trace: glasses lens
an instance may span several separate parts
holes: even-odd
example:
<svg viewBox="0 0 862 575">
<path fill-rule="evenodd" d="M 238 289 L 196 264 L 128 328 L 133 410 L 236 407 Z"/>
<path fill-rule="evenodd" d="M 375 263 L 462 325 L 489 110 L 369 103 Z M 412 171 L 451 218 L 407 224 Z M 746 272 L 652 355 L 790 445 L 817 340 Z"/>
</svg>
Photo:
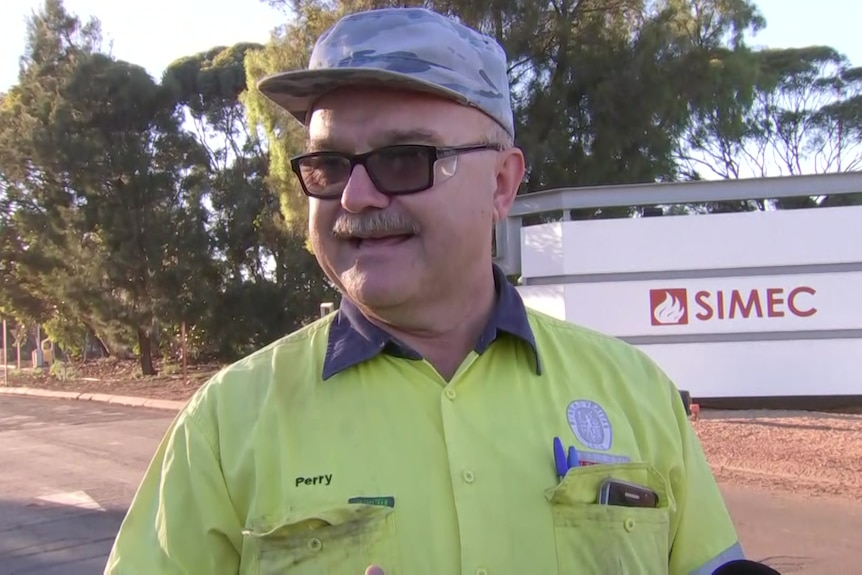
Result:
<svg viewBox="0 0 862 575">
<path fill-rule="evenodd" d="M 432 160 L 434 156 L 434 147 L 404 145 L 402 146 L 392 146 L 378 150 L 367 159 L 366 166 L 372 178 L 382 193 L 408 193 L 429 188 L 433 183 Z"/>
<path fill-rule="evenodd" d="M 302 158 L 298 161 L 299 173 L 306 188 L 311 195 L 318 196 L 340 196 L 350 176 L 350 161 L 342 156 L 321 153 Z"/>
</svg>

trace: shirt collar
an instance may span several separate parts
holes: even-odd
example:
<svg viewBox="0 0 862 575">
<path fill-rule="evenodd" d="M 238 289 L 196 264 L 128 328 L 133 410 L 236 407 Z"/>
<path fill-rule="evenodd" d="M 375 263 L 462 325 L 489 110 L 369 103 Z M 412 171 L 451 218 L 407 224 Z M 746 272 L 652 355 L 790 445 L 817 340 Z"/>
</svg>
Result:
<svg viewBox="0 0 862 575">
<path fill-rule="evenodd" d="M 322 377 L 325 380 L 342 371 L 371 359 L 382 353 L 407 359 L 422 360 L 421 355 L 396 339 L 364 317 L 358 308 L 348 298 L 343 298 L 338 312 L 330 324 L 326 354 L 324 361 Z M 477 340 L 474 350 L 479 354 L 483 354 L 502 333 L 515 337 L 530 348 L 534 359 L 536 373 L 541 375 L 541 366 L 535 338 L 531 328 L 524 303 L 516 289 L 509 282 L 496 264 L 493 268 L 497 299 L 491 319 Z"/>
</svg>

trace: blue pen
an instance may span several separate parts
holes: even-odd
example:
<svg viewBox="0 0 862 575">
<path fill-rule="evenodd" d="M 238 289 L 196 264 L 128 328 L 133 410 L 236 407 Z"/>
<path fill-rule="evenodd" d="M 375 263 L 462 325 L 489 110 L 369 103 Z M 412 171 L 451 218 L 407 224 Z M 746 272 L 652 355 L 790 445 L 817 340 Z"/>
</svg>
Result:
<svg viewBox="0 0 862 575">
<path fill-rule="evenodd" d="M 559 437 L 555 437 L 553 444 L 554 458 L 557 475 L 561 480 L 567 474 L 568 468 L 565 451 Z"/>
<path fill-rule="evenodd" d="M 568 453 L 568 461 L 567 459 L 568 468 L 570 469 L 579 467 L 579 458 L 577 450 L 574 446 L 569 446 Z"/>
</svg>

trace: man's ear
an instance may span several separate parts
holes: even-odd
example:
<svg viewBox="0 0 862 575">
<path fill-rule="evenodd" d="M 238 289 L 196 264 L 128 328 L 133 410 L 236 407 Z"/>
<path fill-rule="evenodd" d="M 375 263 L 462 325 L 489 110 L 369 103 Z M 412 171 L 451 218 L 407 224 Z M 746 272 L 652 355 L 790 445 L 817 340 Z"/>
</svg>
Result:
<svg viewBox="0 0 862 575">
<path fill-rule="evenodd" d="M 496 223 L 507 216 L 525 175 L 525 159 L 522 150 L 516 147 L 510 147 L 500 152 L 497 163 L 496 188 L 494 196 L 494 217 Z"/>
</svg>

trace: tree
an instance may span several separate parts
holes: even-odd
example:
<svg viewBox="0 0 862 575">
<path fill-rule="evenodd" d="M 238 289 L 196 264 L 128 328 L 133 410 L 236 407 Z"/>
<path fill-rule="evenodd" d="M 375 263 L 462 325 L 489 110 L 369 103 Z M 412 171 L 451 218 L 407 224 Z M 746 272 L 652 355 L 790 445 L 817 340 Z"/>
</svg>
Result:
<svg viewBox="0 0 862 575">
<path fill-rule="evenodd" d="M 812 171 L 818 173 L 852 170 L 858 167 L 862 161 L 862 147 L 859 140 L 852 137 L 855 130 L 858 134 L 858 124 L 854 125 L 853 104 L 862 93 L 862 85 L 859 68 L 851 68 L 846 58 L 830 47 L 816 46 L 802 49 L 768 50 L 761 53 L 764 78 L 760 92 L 760 111 L 764 119 L 763 133 L 771 142 L 772 159 L 779 173 L 793 175 Z M 768 169 L 761 160 L 757 165 L 764 174 Z"/>
<path fill-rule="evenodd" d="M 246 121 L 242 99 L 247 92 L 245 61 L 254 58 L 264 47 L 252 44 L 239 44 L 228 47 L 219 46 L 204 52 L 179 59 L 169 66 L 163 78 L 163 85 L 170 87 L 191 118 L 202 141 L 206 142 L 209 157 L 210 175 L 207 197 L 211 206 L 210 231 L 213 237 L 216 255 L 222 268 L 222 279 L 213 299 L 218 306 L 198 324 L 218 346 L 218 353 L 223 356 L 242 354 L 282 336 L 289 329 L 316 318 L 320 301 L 331 296 L 332 289 L 310 253 L 304 249 L 304 232 L 287 225 L 277 194 L 267 186 L 270 161 L 265 144 L 257 128 Z"/>
<path fill-rule="evenodd" d="M 744 64 L 744 74 L 723 77 L 723 68 L 715 72 L 720 84 L 737 95 L 731 111 L 714 106 L 695 118 L 681 143 L 680 156 L 689 177 L 700 178 L 703 172 L 724 178 L 761 177 L 855 170 L 862 164 L 862 133 L 859 128 L 862 107 L 862 69 L 851 67 L 847 59 L 831 47 L 813 46 L 804 48 L 768 49 L 753 53 Z M 803 207 L 860 201 L 851 195 L 828 199 L 812 197 L 776 201 L 778 208 Z M 763 209 L 765 200 L 722 205 L 722 210 Z"/>
<path fill-rule="evenodd" d="M 32 16 L 27 50 L 18 84 L 4 101 L 4 125 L 0 134 L 0 167 L 19 193 L 15 215 L 19 223 L 27 276 L 37 285 L 48 312 L 77 320 L 103 334 L 131 335 L 139 350 L 142 373 L 153 374 L 152 350 L 157 320 L 175 303 L 184 262 L 201 254 L 190 251 L 189 233 L 202 227 L 196 172 L 206 160 L 196 140 L 183 131 L 169 95 L 141 68 L 98 52 L 97 24 L 88 28 L 66 12 L 59 0 L 47 0 L 44 12 Z"/>
<path fill-rule="evenodd" d="M 179 59 L 171 64 L 164 73 L 162 84 L 173 92 L 178 105 L 183 106 L 207 152 L 208 160 L 208 195 L 214 218 L 210 230 L 215 238 L 216 248 L 228 267 L 232 280 L 240 281 L 244 276 L 261 277 L 265 248 L 257 242 L 256 218 L 270 195 L 261 184 L 267 169 L 266 154 L 257 135 L 246 122 L 239 97 L 246 89 L 244 62 L 245 53 L 263 46 L 251 44 L 239 44 L 231 47 L 218 46 L 201 53 Z"/>
<path fill-rule="evenodd" d="M 55 285 L 66 267 L 75 265 L 63 256 L 63 248 L 72 238 L 84 250 L 84 244 L 69 232 L 72 202 L 67 179 L 50 152 L 57 133 L 48 128 L 52 109 L 44 103 L 62 89 L 62 76 L 80 59 L 92 53 L 102 40 L 98 21 L 83 23 L 68 14 L 58 0 L 48 0 L 41 13 L 27 21 L 28 39 L 19 77 L 20 83 L 0 98 L 0 171 L 3 189 L 0 258 L 3 285 L 0 306 L 19 319 L 42 321 L 66 305 Z M 35 158 L 42 156 L 48 165 L 39 165 Z"/>
<path fill-rule="evenodd" d="M 746 32 L 760 28 L 764 21 L 752 4 L 744 0 L 670 0 L 652 4 L 637 0 L 557 0 L 547 3 L 513 0 L 474 2 L 455 0 L 417 2 L 296 0 L 292 2 L 263 0 L 282 7 L 295 18 L 280 30 L 263 51 L 249 57 L 249 86 L 267 73 L 304 67 L 316 36 L 342 14 L 371 7 L 398 5 L 423 5 L 460 19 L 496 38 L 506 49 L 510 62 L 510 82 L 515 106 L 517 139 L 527 156 L 527 175 L 522 192 L 547 188 L 675 180 L 678 176 L 677 143 L 694 115 L 705 115 L 718 104 L 729 113 L 736 113 L 737 86 L 751 73 L 750 54 L 743 40 Z M 254 120 L 264 126 L 270 143 L 272 183 L 280 192 L 287 214 L 298 214 L 295 202 L 299 196 L 285 159 L 302 149 L 304 139 L 296 125 L 250 90 L 247 102 Z M 628 210 L 589 210 L 575 217 L 590 217 L 626 214 Z M 713 80 L 708 86 L 696 80 L 701 78 Z M 719 83 L 724 89 L 716 93 L 712 88 Z M 725 76 L 716 78 L 717 69 Z"/>
<path fill-rule="evenodd" d="M 289 158 L 303 150 L 306 138 L 302 127 L 294 120 L 270 103 L 256 88 L 257 81 L 272 73 L 306 66 L 314 43 L 319 35 L 345 13 L 343 9 L 324 0 L 297 0 L 292 2 L 294 14 L 292 21 L 273 31 L 271 40 L 263 49 L 248 53 L 245 62 L 247 91 L 239 98 L 245 107 L 250 124 L 264 136 L 269 157 L 268 170 L 265 183 L 278 197 L 286 228 L 292 232 L 304 234 L 307 226 L 306 203 L 298 184 L 290 169 Z"/>
</svg>

